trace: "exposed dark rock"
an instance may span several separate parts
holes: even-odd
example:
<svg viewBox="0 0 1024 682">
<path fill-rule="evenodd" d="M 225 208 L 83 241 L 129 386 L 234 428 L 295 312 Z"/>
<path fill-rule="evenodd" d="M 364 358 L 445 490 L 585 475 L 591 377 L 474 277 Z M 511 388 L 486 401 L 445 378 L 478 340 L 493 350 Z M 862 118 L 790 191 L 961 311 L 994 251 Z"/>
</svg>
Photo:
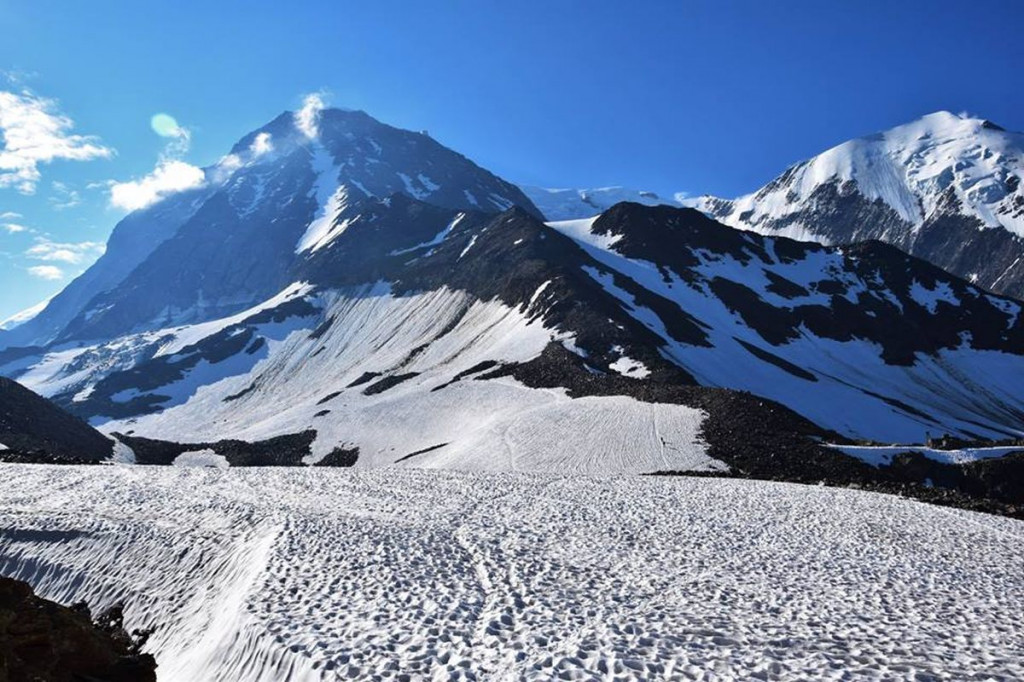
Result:
<svg viewBox="0 0 1024 682">
<path fill-rule="evenodd" d="M 302 466 L 304 457 L 310 455 L 310 447 L 316 436 L 316 431 L 310 429 L 300 433 L 283 435 L 262 441 L 250 442 L 235 440 L 223 440 L 215 442 L 181 443 L 120 434 L 115 435 L 133 450 L 137 463 L 143 465 L 170 465 L 182 453 L 203 450 L 211 450 L 226 459 L 230 466 Z"/>
<path fill-rule="evenodd" d="M 149 634 L 144 632 L 129 633 L 124 630 L 121 607 L 115 607 L 100 615 L 94 624 L 91 619 L 88 608 L 81 604 L 68 608 L 36 596 L 28 583 L 0 576 L 0 682 L 155 682 L 157 665 L 153 656 L 140 652 Z"/>
<path fill-rule="evenodd" d="M 355 447 L 351 448 L 337 447 L 313 465 L 315 466 L 326 467 L 351 467 L 355 465 L 358 460 L 359 452 L 359 448 Z"/>
<path fill-rule="evenodd" d="M 15 457 L 22 457 L 24 462 L 33 459 L 41 461 L 92 462 L 111 457 L 114 443 L 80 419 L 69 414 L 54 404 L 11 380 L 0 377 L 0 442 L 12 452 L 0 452 L 0 458 L 9 461 Z"/>
<path fill-rule="evenodd" d="M 360 386 L 369 382 L 381 374 L 377 372 L 365 372 L 358 377 L 345 388 L 352 388 Z M 337 392 L 332 394 L 331 393 L 331 398 L 335 397 L 342 392 Z"/>
<path fill-rule="evenodd" d="M 341 395 L 342 391 L 336 391 L 328 394 L 323 397 L 317 401 L 317 405 L 323 405 L 337 397 Z"/>
<path fill-rule="evenodd" d="M 419 455 L 425 454 L 442 448 L 448 445 L 448 443 L 443 443 L 425 448 L 408 454 L 403 456 L 397 460 L 395 460 L 395 463 L 406 461 Z"/>
<path fill-rule="evenodd" d="M 416 371 L 402 374 L 387 376 L 370 385 L 363 391 L 364 395 L 373 395 L 381 393 L 419 375 Z"/>
</svg>

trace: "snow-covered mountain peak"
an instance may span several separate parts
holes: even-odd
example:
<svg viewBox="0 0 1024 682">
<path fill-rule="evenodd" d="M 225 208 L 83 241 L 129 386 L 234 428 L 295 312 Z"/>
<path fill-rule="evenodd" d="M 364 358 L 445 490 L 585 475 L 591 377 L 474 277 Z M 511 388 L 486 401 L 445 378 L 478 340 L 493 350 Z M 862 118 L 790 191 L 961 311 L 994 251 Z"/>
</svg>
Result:
<svg viewBox="0 0 1024 682">
<path fill-rule="evenodd" d="M 103 339 L 122 333 L 204 320 L 245 309 L 281 289 L 294 262 L 336 239 L 345 230 L 339 217 L 347 207 L 361 200 L 402 195 L 445 209 L 495 214 L 517 205 L 538 218 L 541 214 L 521 190 L 423 133 L 404 130 L 379 122 L 364 112 L 324 108 L 307 117 L 288 111 L 242 137 L 220 161 L 205 169 L 206 183 L 198 189 L 180 193 L 126 216 L 114 230 L 104 258 L 50 302 L 38 316 L 10 331 L 0 332 L 0 347 L 48 344 L 57 339 Z"/>
<path fill-rule="evenodd" d="M 1024 197 L 1020 190 L 1020 179 L 1024 171 L 1024 136 L 1006 131 L 984 119 L 940 111 L 886 131 L 844 142 L 809 160 L 797 164 L 757 192 L 724 205 L 721 201 L 707 196 L 698 205 L 734 226 L 773 230 L 773 224 L 793 216 L 818 199 L 822 187 L 831 184 L 842 197 L 858 193 L 869 201 L 881 201 L 903 221 L 917 229 L 935 213 L 956 210 L 978 219 L 984 227 L 1002 227 L 1017 235 L 1024 235 Z M 794 218 L 787 221 L 788 232 L 795 235 L 811 227 Z"/>
<path fill-rule="evenodd" d="M 1024 137 L 977 116 L 939 111 L 885 131 L 847 141 L 790 168 L 756 192 L 731 201 L 704 195 L 690 204 L 725 224 L 768 234 L 826 243 L 840 243 L 874 239 L 888 242 L 988 288 L 1016 296 L 1024 295 L 1024 233 Z"/>
</svg>

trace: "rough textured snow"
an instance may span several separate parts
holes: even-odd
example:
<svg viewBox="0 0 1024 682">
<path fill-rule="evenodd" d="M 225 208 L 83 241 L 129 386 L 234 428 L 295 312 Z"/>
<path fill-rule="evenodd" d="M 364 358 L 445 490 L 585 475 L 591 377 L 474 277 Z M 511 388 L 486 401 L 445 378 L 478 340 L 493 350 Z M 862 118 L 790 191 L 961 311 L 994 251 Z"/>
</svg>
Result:
<svg viewBox="0 0 1024 682">
<path fill-rule="evenodd" d="M 427 679 L 748 679 L 1009 680 L 1024 677 L 1024 633 L 1018 625 L 1024 598 L 1024 523 L 857 491 L 738 480 L 568 477 L 393 470 L 353 471 L 104 467 L 6 466 L 0 485 L 0 571 L 30 581 L 43 596 L 67 603 L 85 598 L 96 608 L 123 598 L 129 627 L 157 626 L 150 645 L 157 657 L 161 682 L 216 680 Z"/>
</svg>

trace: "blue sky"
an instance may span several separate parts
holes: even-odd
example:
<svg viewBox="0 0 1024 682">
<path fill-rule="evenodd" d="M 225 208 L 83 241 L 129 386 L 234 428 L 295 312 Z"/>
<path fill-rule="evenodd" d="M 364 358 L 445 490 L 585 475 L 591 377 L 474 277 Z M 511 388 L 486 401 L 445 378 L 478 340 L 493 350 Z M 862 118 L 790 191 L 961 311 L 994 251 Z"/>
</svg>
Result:
<svg viewBox="0 0 1024 682">
<path fill-rule="evenodd" d="M 115 182 L 133 192 L 164 158 L 201 166 L 218 160 L 239 137 L 285 110 L 297 108 L 306 93 L 324 91 L 332 104 L 361 109 L 390 124 L 421 130 L 512 181 L 551 186 L 627 185 L 670 194 L 676 191 L 734 196 L 757 188 L 790 164 L 851 137 L 883 129 L 940 109 L 976 113 L 1012 129 L 1024 129 L 1024 98 L 1017 73 L 1024 60 L 1024 2 L 688 2 L 448 1 L 163 2 L 0 0 L 0 94 L 0 124 L 30 120 L 30 132 L 52 132 L 40 158 L 0 151 L 0 320 L 53 294 L 94 259 L 130 200 L 110 201 Z M 161 111 L 174 117 L 180 127 L 160 138 L 149 123 Z"/>
</svg>

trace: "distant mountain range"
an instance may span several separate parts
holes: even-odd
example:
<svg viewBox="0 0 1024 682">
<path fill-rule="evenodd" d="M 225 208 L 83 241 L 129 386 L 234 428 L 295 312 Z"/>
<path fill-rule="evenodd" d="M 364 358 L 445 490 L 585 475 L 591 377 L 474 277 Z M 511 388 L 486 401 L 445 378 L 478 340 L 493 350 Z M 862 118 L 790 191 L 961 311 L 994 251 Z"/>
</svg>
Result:
<svg viewBox="0 0 1024 682">
<path fill-rule="evenodd" d="M 288 462 L 585 472 L 723 471 L 791 480 L 865 480 L 894 475 L 824 443 L 917 442 L 946 433 L 961 439 L 1017 439 L 1024 433 L 1024 324 L 1020 305 L 875 240 L 835 247 L 736 230 L 695 211 L 616 188 L 584 193 L 521 190 L 424 135 L 391 128 L 360 112 L 325 110 L 312 136 L 289 112 L 243 138 L 220 163 L 206 170 L 206 185 L 127 216 L 115 229 L 105 256 L 30 321 L 0 335 L 0 371 L 137 449 L 136 458 L 164 462 L 193 449 L 252 462 L 236 443 L 288 442 Z M 562 205 L 572 215 L 581 202 L 596 211 L 589 218 L 546 222 Z M 919 467 L 911 479 L 919 483 L 935 472 Z"/>
<path fill-rule="evenodd" d="M 651 206 L 666 205 L 679 207 L 684 205 L 686 198 L 685 194 L 679 193 L 671 197 L 664 197 L 650 191 L 630 189 L 623 187 L 608 187 L 589 189 L 552 189 L 525 185 L 521 188 L 534 204 L 548 220 L 557 221 L 591 217 L 607 210 L 616 204 L 623 202 L 628 202 Z"/>
<path fill-rule="evenodd" d="M 1024 136 L 980 118 L 940 111 L 908 124 L 842 144 L 793 166 L 753 194 L 730 200 L 704 196 L 691 203 L 727 225 L 769 234 L 837 244 L 876 239 L 889 243 L 992 291 L 1024 299 L 1024 155 Z"/>
</svg>

